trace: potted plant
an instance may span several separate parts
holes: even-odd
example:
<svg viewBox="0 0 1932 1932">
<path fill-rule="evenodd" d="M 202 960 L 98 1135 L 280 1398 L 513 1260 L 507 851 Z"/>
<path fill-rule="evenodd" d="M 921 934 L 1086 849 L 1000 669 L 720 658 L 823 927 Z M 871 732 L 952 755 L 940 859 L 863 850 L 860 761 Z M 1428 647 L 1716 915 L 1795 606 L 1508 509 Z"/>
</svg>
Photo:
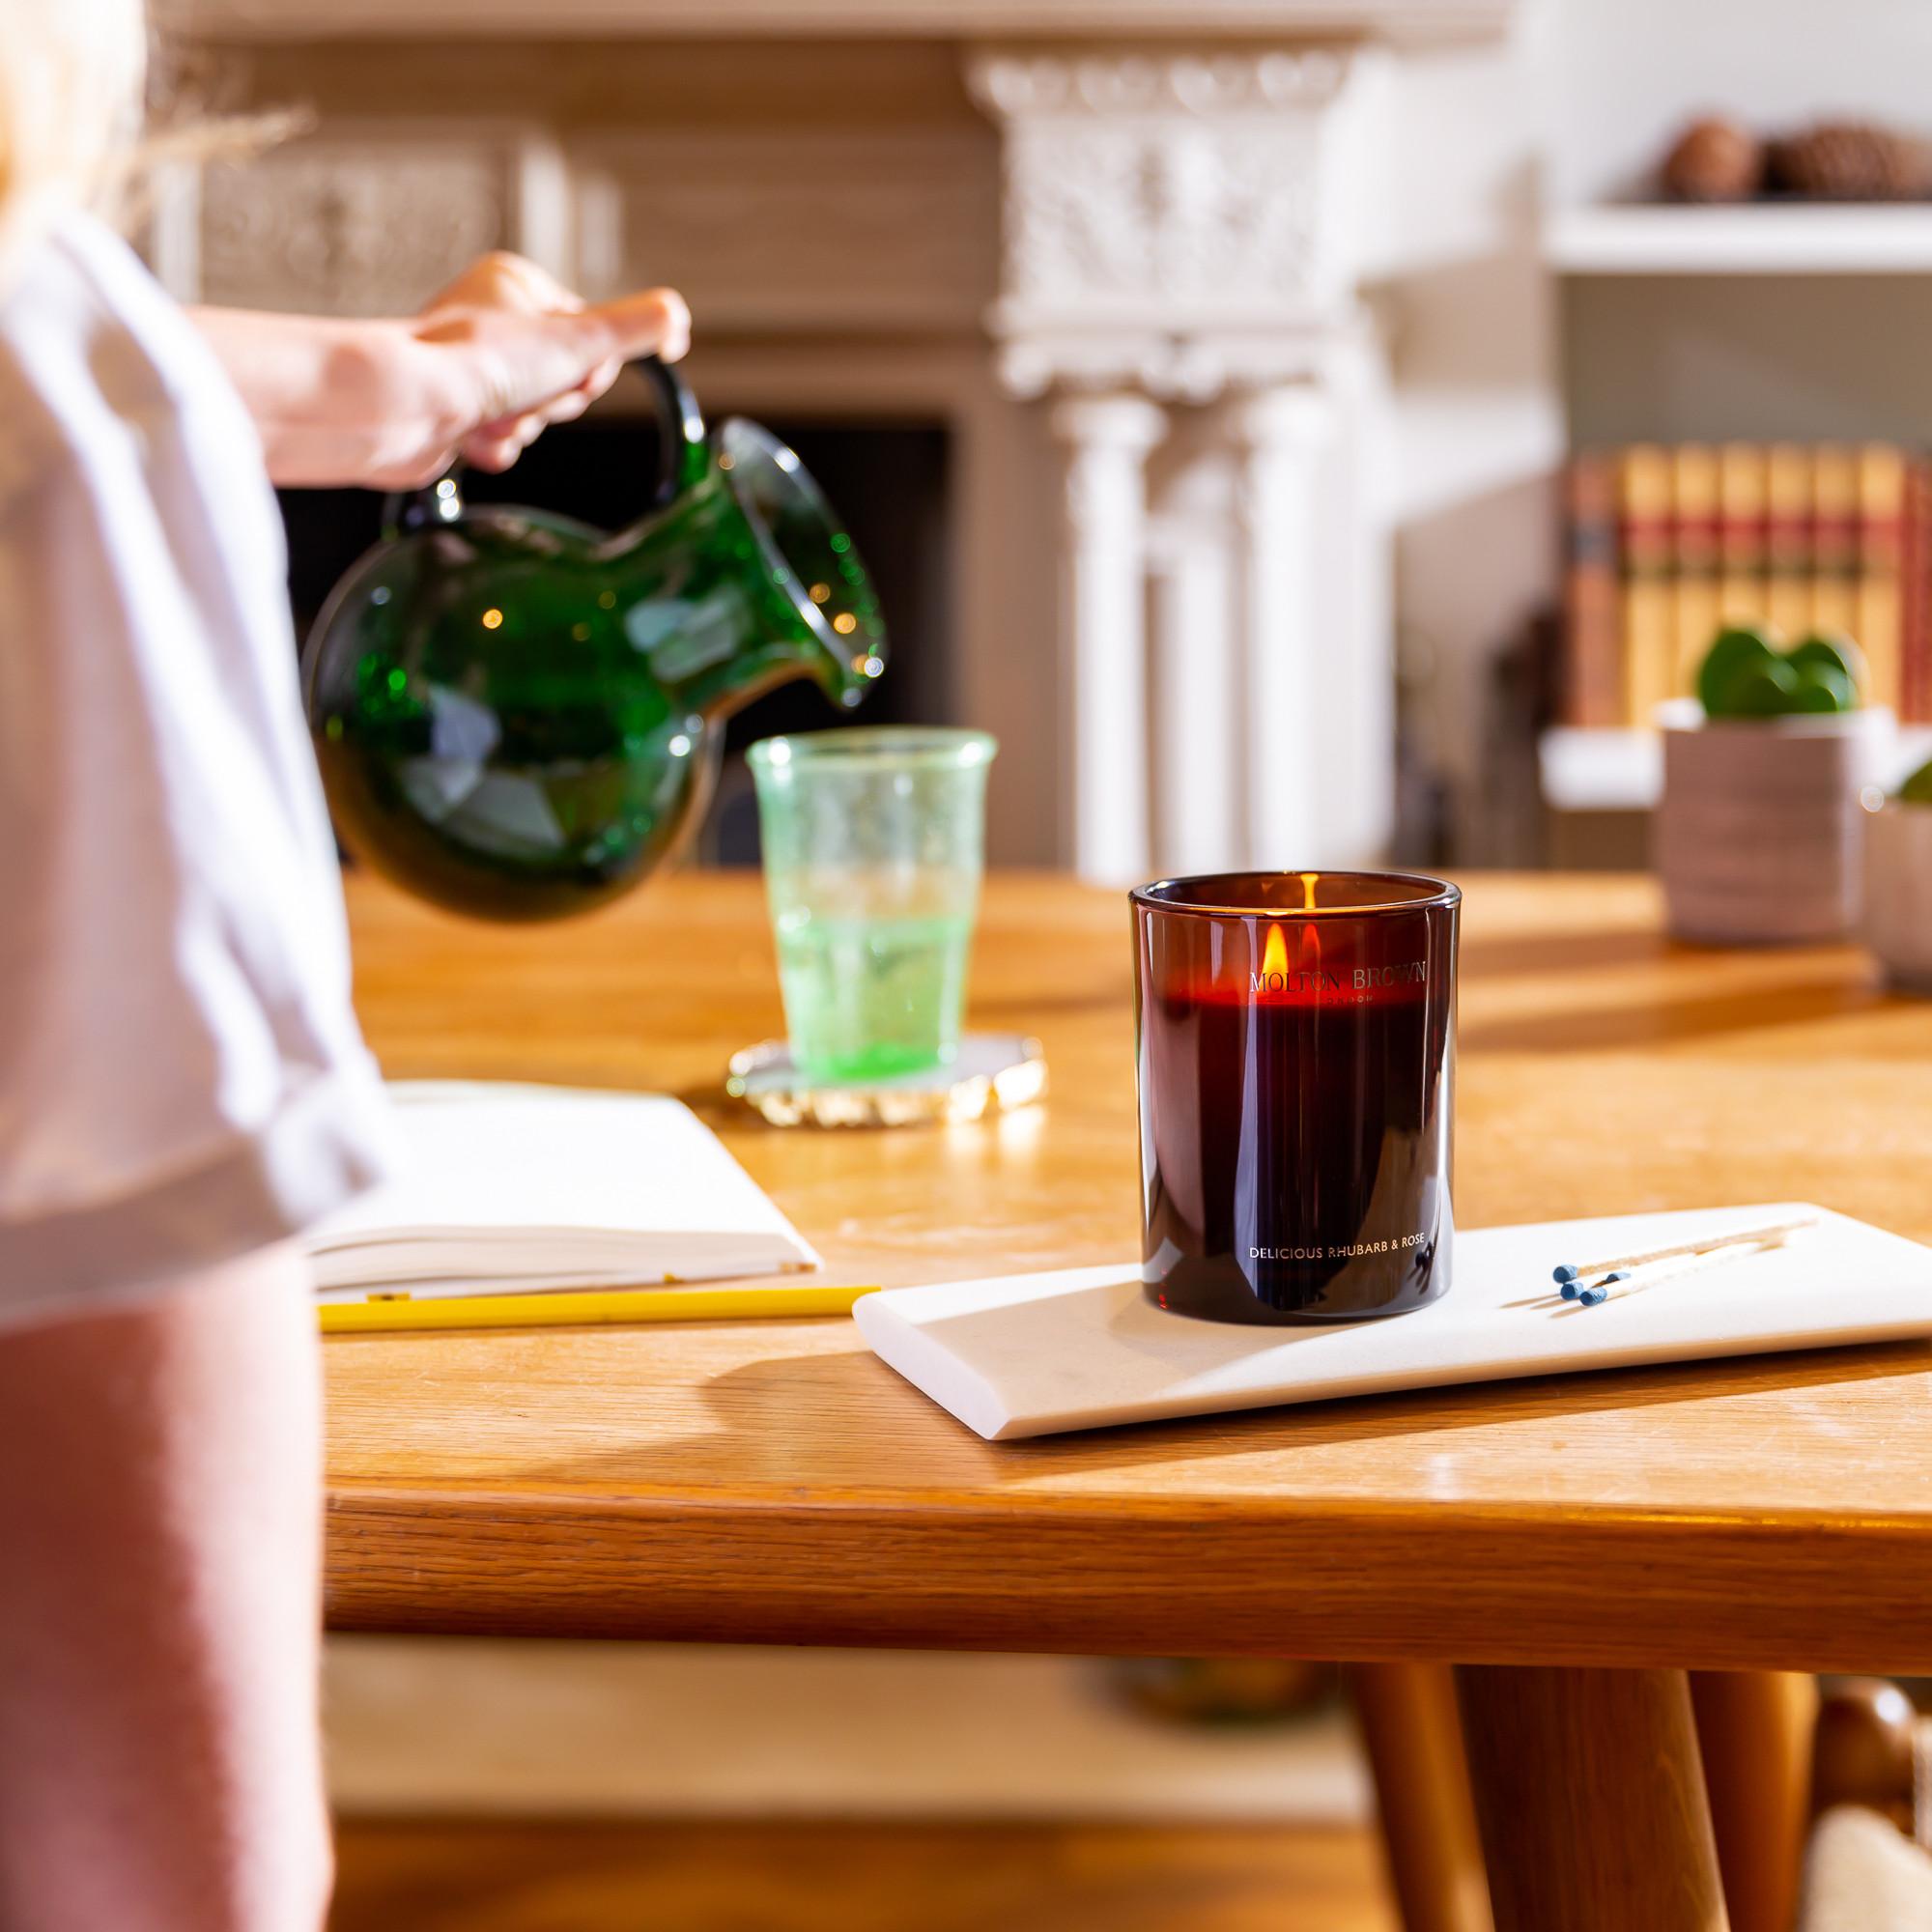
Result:
<svg viewBox="0 0 1932 1932">
<path fill-rule="evenodd" d="M 1813 635 L 1787 651 L 1762 627 L 1740 625 L 1720 632 L 1699 667 L 1696 703 L 1667 707 L 1663 716 L 1664 788 L 1656 827 L 1656 854 L 1672 935 L 1708 944 L 1753 944 L 1824 940 L 1843 935 L 1857 923 L 1861 894 L 1861 794 L 1881 769 L 1891 725 L 1889 714 L 1864 705 L 1865 668 L 1857 644 L 1843 636 Z"/>
<path fill-rule="evenodd" d="M 1866 828 L 1863 935 L 1893 985 L 1909 991 L 1932 995 L 1932 761 L 1913 773 L 1892 798 L 1881 798 L 1867 810 Z"/>
</svg>

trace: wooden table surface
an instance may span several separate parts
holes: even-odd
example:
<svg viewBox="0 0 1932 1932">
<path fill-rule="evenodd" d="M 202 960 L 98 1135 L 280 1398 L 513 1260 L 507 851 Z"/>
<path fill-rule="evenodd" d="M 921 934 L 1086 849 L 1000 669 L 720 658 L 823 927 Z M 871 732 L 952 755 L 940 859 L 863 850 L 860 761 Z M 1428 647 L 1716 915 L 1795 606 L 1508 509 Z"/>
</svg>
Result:
<svg viewBox="0 0 1932 1932">
<path fill-rule="evenodd" d="M 328 1605 L 336 1627 L 1205 1654 L 1216 1651 L 1522 1662 L 1932 1669 L 1932 1347 L 1913 1344 L 1422 1393 L 999 1446 L 981 1443 L 882 1366 L 844 1321 L 330 1339 Z M 1125 900 L 1035 875 L 990 880 L 975 967 L 973 1022 L 1043 1039 L 1054 1084 L 1045 1106 L 981 1126 L 847 1135 L 768 1129 L 720 1095 L 726 1054 L 781 1028 L 774 964 L 753 877 L 685 875 L 575 924 L 499 929 L 443 920 L 362 879 L 351 891 L 362 1019 L 390 1075 L 522 1078 L 673 1091 L 691 1101 L 827 1257 L 829 1278 L 888 1284 L 1115 1260 L 1137 1252 L 1135 1139 Z M 1853 949 L 1719 953 L 1669 946 L 1649 882 L 1597 877 L 1465 878 L 1457 1184 L 1462 1225 L 1804 1197 L 1932 1241 L 1932 1007 L 1888 998 Z"/>
</svg>

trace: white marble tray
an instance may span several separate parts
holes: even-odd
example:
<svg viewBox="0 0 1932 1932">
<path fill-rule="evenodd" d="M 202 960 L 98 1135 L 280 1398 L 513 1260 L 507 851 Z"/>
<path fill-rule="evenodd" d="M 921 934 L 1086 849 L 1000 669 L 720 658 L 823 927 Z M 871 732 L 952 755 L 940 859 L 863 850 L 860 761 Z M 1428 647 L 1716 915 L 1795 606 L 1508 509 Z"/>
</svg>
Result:
<svg viewBox="0 0 1932 1932">
<path fill-rule="evenodd" d="M 1788 1203 L 1458 1232 L 1452 1292 L 1423 1311 L 1382 1320 L 1287 1329 L 1219 1324 L 1170 1315 L 1144 1301 L 1135 1264 L 900 1289 L 862 1297 L 853 1311 L 864 1337 L 882 1359 L 984 1438 L 1009 1439 L 1094 1427 L 1452 1383 L 1932 1335 L 1932 1249 L 1842 1215 Z M 1551 1268 L 1810 1213 L 1820 1220 L 1783 1245 L 1644 1288 L 1634 1278 L 1595 1308 L 1563 1302 L 1551 1282 Z"/>
</svg>

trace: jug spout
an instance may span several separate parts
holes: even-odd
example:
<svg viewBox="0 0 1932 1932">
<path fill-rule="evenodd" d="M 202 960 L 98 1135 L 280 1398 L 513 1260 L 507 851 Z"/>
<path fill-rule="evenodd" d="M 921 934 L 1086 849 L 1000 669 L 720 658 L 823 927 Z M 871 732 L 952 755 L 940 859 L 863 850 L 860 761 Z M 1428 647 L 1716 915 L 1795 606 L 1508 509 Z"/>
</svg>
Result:
<svg viewBox="0 0 1932 1932">
<path fill-rule="evenodd" d="M 807 674 L 842 709 L 858 704 L 886 668 L 886 631 L 869 578 L 838 516 L 790 448 L 755 423 L 734 418 L 721 423 L 713 434 L 711 472 L 612 545 L 627 556 L 623 575 L 631 591 L 620 616 L 625 635 L 680 705 L 709 721 L 727 715 L 773 686 Z"/>
</svg>

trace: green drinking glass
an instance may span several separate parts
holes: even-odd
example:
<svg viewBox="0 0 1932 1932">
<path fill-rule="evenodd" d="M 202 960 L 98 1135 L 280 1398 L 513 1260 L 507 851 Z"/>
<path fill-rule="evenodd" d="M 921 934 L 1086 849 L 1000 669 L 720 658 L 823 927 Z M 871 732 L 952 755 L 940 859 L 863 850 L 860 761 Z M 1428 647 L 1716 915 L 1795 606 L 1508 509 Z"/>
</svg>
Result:
<svg viewBox="0 0 1932 1932">
<path fill-rule="evenodd" d="M 792 1059 L 806 1079 L 846 1085 L 922 1072 L 950 1065 L 957 1052 L 982 867 L 985 779 L 997 747 L 990 735 L 971 730 L 884 727 L 832 730 L 759 741 L 748 753 L 757 791 L 766 882 Z"/>
<path fill-rule="evenodd" d="M 635 885 L 672 855 L 700 816 L 715 782 L 724 719 L 774 684 L 809 676 L 841 708 L 857 704 L 884 668 L 886 634 L 871 584 L 852 540 L 793 452 L 756 423 L 729 418 L 711 432 L 674 372 L 653 359 L 640 363 L 664 420 L 664 468 L 653 509 L 617 535 L 537 510 L 466 506 L 454 476 L 390 503 L 387 533 L 333 589 L 305 646 L 303 673 L 306 708 L 337 830 L 355 855 L 420 895 L 458 911 L 503 919 L 540 919 L 588 909 Z"/>
</svg>

